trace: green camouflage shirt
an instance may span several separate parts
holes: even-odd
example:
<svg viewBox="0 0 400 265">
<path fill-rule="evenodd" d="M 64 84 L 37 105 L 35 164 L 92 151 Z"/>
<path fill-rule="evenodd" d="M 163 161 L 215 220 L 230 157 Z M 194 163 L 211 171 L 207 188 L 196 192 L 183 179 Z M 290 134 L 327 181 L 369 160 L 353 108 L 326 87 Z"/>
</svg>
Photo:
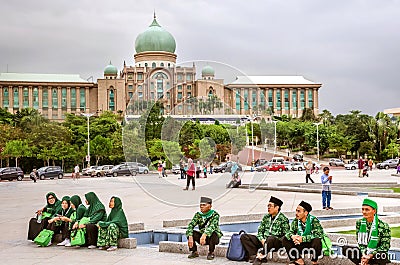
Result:
<svg viewBox="0 0 400 265">
<path fill-rule="evenodd" d="M 387 253 L 390 248 L 391 234 L 390 228 L 389 228 L 388 224 L 378 219 L 378 244 L 376 249 L 377 250 L 372 253 L 374 255 L 378 252 L 383 252 Z M 363 219 L 359 219 L 356 223 L 356 235 L 358 238 L 358 234 L 360 229 L 361 221 Z M 372 224 L 372 222 L 367 222 L 367 232 L 369 235 Z M 360 250 L 364 253 L 367 247 L 367 246 L 363 245 L 359 245 Z"/>
<path fill-rule="evenodd" d="M 217 212 L 213 211 L 215 212 L 208 218 L 211 218 L 208 222 L 205 227 L 204 227 L 198 231 L 202 234 L 205 234 L 210 237 L 214 231 L 215 232 L 216 232 L 219 238 L 223 235 L 220 229 L 219 224 L 219 220 L 220 216 Z M 196 213 L 189 224 L 186 233 L 187 236 L 191 236 L 193 235 L 193 231 L 196 226 L 202 227 L 206 221 L 208 219 L 202 217 L 199 212 L 196 212 Z"/>
<path fill-rule="evenodd" d="M 310 242 L 315 238 L 323 238 L 324 234 L 323 228 L 322 227 L 318 218 L 314 217 L 312 220 L 311 229 L 311 233 L 308 235 L 302 236 L 302 242 Z M 285 235 L 288 240 L 290 240 L 292 235 L 299 235 L 298 230 L 298 223 L 303 226 L 302 227 L 304 232 L 306 224 L 302 222 L 297 219 L 294 219 L 291 224 L 290 226 L 290 230 Z"/>
<path fill-rule="evenodd" d="M 274 218 L 269 214 L 264 215 L 263 219 L 262 220 L 258 229 L 257 237 L 260 241 L 264 239 L 265 240 L 269 236 L 274 236 L 280 238 L 284 236 L 285 234 L 289 229 L 289 221 L 287 217 L 282 213 L 278 213 L 278 215 Z"/>
</svg>

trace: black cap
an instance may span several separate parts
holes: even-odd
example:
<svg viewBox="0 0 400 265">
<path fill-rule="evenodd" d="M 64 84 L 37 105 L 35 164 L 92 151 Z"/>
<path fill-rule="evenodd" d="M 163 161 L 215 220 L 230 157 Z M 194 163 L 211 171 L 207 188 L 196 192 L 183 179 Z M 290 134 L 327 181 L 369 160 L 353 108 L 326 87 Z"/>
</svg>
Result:
<svg viewBox="0 0 400 265">
<path fill-rule="evenodd" d="M 300 201 L 302 202 L 298 205 L 304 208 L 307 212 L 311 212 L 312 210 L 312 206 L 308 203 L 304 201 Z"/>
<path fill-rule="evenodd" d="M 281 207 L 283 204 L 283 202 L 279 199 L 273 196 L 271 196 L 269 202 L 273 203 L 278 206 Z"/>
<path fill-rule="evenodd" d="M 200 202 L 201 203 L 205 203 L 212 204 L 212 199 L 207 197 L 201 197 Z"/>
</svg>

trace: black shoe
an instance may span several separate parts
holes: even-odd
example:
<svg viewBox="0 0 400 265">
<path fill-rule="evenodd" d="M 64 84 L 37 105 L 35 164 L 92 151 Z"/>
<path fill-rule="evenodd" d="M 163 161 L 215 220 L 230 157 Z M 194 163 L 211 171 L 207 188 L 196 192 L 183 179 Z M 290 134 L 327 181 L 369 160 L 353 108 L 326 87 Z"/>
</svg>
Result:
<svg viewBox="0 0 400 265">
<path fill-rule="evenodd" d="M 207 256 L 207 260 L 213 260 L 215 256 L 213 252 L 209 252 Z"/>
<path fill-rule="evenodd" d="M 250 256 L 248 261 L 251 263 L 253 263 L 256 257 L 256 255 L 252 255 Z"/>
<path fill-rule="evenodd" d="M 189 259 L 193 259 L 199 257 L 199 256 L 198 252 L 192 252 L 192 253 L 188 255 L 188 257 Z"/>
</svg>

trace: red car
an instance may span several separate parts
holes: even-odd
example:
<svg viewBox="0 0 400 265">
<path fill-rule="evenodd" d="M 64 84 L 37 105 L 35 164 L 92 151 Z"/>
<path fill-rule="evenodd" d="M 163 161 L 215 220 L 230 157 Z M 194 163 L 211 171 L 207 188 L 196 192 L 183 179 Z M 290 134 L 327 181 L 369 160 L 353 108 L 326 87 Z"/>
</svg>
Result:
<svg viewBox="0 0 400 265">
<path fill-rule="evenodd" d="M 269 171 L 280 171 L 278 172 L 286 171 L 286 167 L 282 164 L 275 163 L 271 164 L 267 163 L 267 164 L 262 165 L 256 168 L 257 171 L 264 171 L 262 172 Z"/>
</svg>

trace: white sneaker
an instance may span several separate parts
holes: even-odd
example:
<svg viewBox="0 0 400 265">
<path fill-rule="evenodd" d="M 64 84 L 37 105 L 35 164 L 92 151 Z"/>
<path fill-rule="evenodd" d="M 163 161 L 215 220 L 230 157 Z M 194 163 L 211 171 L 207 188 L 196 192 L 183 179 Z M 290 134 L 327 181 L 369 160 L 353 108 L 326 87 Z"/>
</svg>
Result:
<svg viewBox="0 0 400 265">
<path fill-rule="evenodd" d="M 63 246 L 67 247 L 71 247 L 71 244 L 69 240 L 68 239 L 68 243 L 67 243 Z"/>
<path fill-rule="evenodd" d="M 112 246 L 108 248 L 107 251 L 113 251 L 117 250 L 117 246 Z"/>
<path fill-rule="evenodd" d="M 47 247 L 52 245 L 52 241 L 50 241 L 47 246 Z"/>
<path fill-rule="evenodd" d="M 56 245 L 58 246 L 65 246 L 66 244 L 69 240 L 67 238 L 65 239 L 61 242 Z"/>
<path fill-rule="evenodd" d="M 88 245 L 88 249 L 94 249 L 98 248 L 94 245 L 90 245 L 89 247 Z"/>
</svg>

